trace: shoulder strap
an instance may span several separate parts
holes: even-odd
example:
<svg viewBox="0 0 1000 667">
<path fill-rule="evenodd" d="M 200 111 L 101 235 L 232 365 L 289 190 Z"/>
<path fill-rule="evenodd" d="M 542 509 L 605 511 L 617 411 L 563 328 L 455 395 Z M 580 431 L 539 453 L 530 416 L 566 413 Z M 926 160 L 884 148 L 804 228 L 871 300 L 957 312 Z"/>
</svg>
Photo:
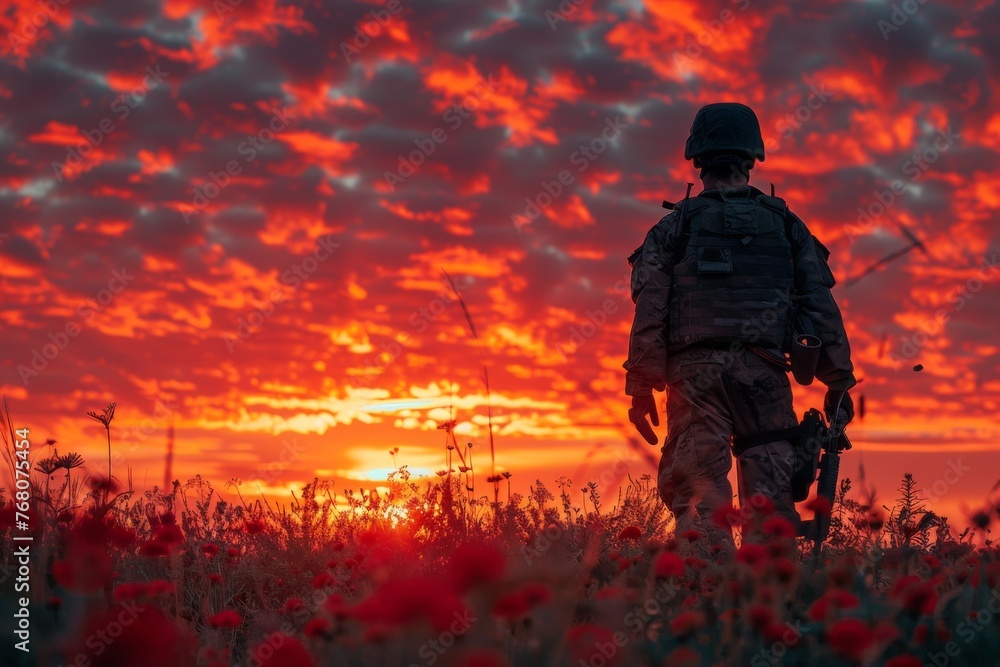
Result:
<svg viewBox="0 0 1000 667">
<path fill-rule="evenodd" d="M 687 213 L 690 196 L 691 191 L 694 185 L 693 183 L 687 183 L 687 191 L 684 199 L 681 204 L 680 213 L 680 226 L 681 232 L 674 250 L 673 257 L 674 264 L 677 264 L 682 258 L 687 246 L 690 236 L 690 222 Z"/>
<path fill-rule="evenodd" d="M 771 190 L 772 194 L 770 196 L 761 194 L 757 196 L 756 201 L 760 204 L 779 214 L 783 221 L 785 236 L 791 243 L 792 235 L 791 231 L 792 219 L 788 214 L 787 203 L 781 198 L 774 196 L 774 187 L 772 183 Z"/>
<path fill-rule="evenodd" d="M 663 199 L 662 206 L 666 210 L 675 211 L 680 205 L 680 210 L 682 234 L 682 241 L 675 250 L 674 257 L 675 264 L 679 260 L 687 244 L 688 239 L 690 235 L 690 227 L 685 215 L 687 210 L 691 191 L 693 187 L 694 183 L 688 183 L 687 191 L 684 199 L 678 204 Z M 631 253 L 627 259 L 629 266 L 633 267 L 638 258 L 641 253 L 643 246 L 640 246 Z"/>
</svg>

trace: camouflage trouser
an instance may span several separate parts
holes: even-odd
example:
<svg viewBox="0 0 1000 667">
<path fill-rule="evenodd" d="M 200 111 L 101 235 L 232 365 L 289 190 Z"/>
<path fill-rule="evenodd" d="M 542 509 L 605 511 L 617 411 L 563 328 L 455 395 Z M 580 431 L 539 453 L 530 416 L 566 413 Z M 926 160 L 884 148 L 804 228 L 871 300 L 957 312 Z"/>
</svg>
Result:
<svg viewBox="0 0 1000 667">
<path fill-rule="evenodd" d="M 798 423 L 792 407 L 791 389 L 786 373 L 750 351 L 732 352 L 728 350 L 691 347 L 677 353 L 668 360 L 667 435 L 658 475 L 659 495 L 675 516 L 678 536 L 694 528 L 707 535 L 709 544 L 732 545 L 732 531 L 712 523 L 712 515 L 717 506 L 732 504 L 733 492 L 727 477 L 732 465 L 731 438 L 793 427 Z M 792 499 L 791 478 L 795 463 L 795 453 L 787 440 L 749 448 L 736 460 L 741 506 L 755 493 L 762 494 L 773 501 L 777 512 L 797 524 L 799 518 Z"/>
</svg>

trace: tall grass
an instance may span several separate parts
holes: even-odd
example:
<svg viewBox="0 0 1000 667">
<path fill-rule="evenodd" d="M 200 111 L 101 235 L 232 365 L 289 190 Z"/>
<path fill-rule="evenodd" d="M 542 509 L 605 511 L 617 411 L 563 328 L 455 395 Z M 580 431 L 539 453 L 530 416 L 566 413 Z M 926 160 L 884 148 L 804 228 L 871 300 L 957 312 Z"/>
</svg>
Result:
<svg viewBox="0 0 1000 667">
<path fill-rule="evenodd" d="M 905 475 L 893 504 L 883 506 L 869 489 L 853 493 L 851 480 L 842 481 L 823 563 L 812 566 L 788 524 L 757 502 L 753 511 L 720 508 L 718 521 L 737 521 L 746 537 L 734 554 L 696 534 L 673 535 L 673 519 L 660 502 L 651 476 L 631 478 L 609 503 L 588 480 L 558 479 L 554 491 L 538 480 L 525 493 L 498 493 L 504 476 L 492 476 L 491 494 L 473 493 L 468 471 L 415 479 L 404 463 L 388 476 L 383 491 L 338 489 L 317 478 L 283 504 L 244 496 L 237 485 L 235 502 L 225 499 L 201 476 L 165 489 L 133 490 L 101 475 L 89 477 L 75 455 L 45 450 L 33 460 L 32 616 L 36 635 L 32 657 L 0 647 L 1 664 L 182 665 L 301 667 L 312 665 L 540 665 L 605 667 L 609 665 L 919 665 L 948 654 L 949 664 L 986 664 L 1000 653 L 1000 614 L 984 615 L 994 597 L 1000 603 L 1000 558 L 988 532 L 993 510 L 976 516 L 976 527 L 958 535 L 924 503 L 914 476 Z M 13 516 L 8 493 L 0 490 L 0 534 L 7 544 Z M 8 619 L 13 603 L 9 578 L 0 595 L 0 615 Z M 10 420 L 4 412 L 5 461 L 12 462 Z M 2 572 L 16 571 L 15 555 L 7 548 L 0 558 Z M 135 621 L 119 629 L 112 623 L 130 609 L 137 609 Z M 459 456 L 455 434 L 446 428 L 446 452 Z M 121 634 L 106 641 L 92 639 L 110 626 Z"/>
</svg>

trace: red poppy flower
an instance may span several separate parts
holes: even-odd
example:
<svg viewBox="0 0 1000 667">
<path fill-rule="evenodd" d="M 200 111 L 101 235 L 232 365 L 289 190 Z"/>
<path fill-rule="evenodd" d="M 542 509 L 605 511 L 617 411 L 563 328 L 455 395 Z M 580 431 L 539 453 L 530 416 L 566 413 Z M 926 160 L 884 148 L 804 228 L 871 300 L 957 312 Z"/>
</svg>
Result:
<svg viewBox="0 0 1000 667">
<path fill-rule="evenodd" d="M 707 561 L 697 557 L 693 556 L 689 556 L 684 558 L 684 564 L 696 570 L 701 570 L 706 569 L 708 565 Z"/>
<path fill-rule="evenodd" d="M 151 557 L 170 556 L 170 545 L 155 539 L 144 542 L 140 546 L 139 551 L 141 555 Z"/>
<path fill-rule="evenodd" d="M 831 610 L 839 610 L 856 608 L 860 605 L 860 601 L 858 597 L 846 591 L 838 589 L 831 589 L 825 593 L 811 605 L 808 610 L 808 616 L 813 620 L 817 621 L 826 619 Z"/>
<path fill-rule="evenodd" d="M 112 560 L 107 548 L 111 532 L 106 524 L 99 518 L 87 517 L 74 526 L 67 539 L 66 560 L 54 562 L 52 570 L 57 581 L 65 587 L 80 592 L 93 592 L 99 590 L 112 580 L 113 567 Z"/>
<path fill-rule="evenodd" d="M 520 592 L 511 594 L 500 597 L 493 605 L 493 614 L 499 618 L 513 619 L 528 613 L 530 606 L 524 594 Z"/>
<path fill-rule="evenodd" d="M 716 508 L 713 512 L 712 521 L 715 525 L 724 529 L 731 529 L 737 527 L 742 527 L 747 523 L 747 518 L 742 514 L 740 510 L 730 505 L 723 504 Z"/>
<path fill-rule="evenodd" d="M 904 575 L 899 577 L 895 583 L 890 594 L 892 598 L 896 599 L 900 598 L 904 591 L 914 584 L 920 582 L 920 577 L 910 574 L 912 575 Z"/>
<path fill-rule="evenodd" d="M 573 664 L 579 663 L 591 664 L 592 659 L 596 654 L 607 660 L 602 663 L 610 667 L 618 664 L 621 655 L 617 650 L 612 631 L 605 627 L 592 624 L 581 624 L 571 627 L 566 634 L 566 638 L 569 645 Z M 616 650 L 610 657 L 599 651 L 598 647 L 604 647 L 609 645 L 614 646 Z"/>
<path fill-rule="evenodd" d="M 618 541 L 635 541 L 640 540 L 643 536 L 641 528 L 634 525 L 630 525 L 620 531 L 617 536 Z"/>
<path fill-rule="evenodd" d="M 987 582 L 990 589 L 995 589 L 1000 581 L 1000 561 L 994 560 L 986 565 Z"/>
<path fill-rule="evenodd" d="M 106 552 L 89 546 L 70 551 L 67 560 L 54 562 L 52 566 L 52 572 L 57 582 L 68 589 L 81 592 L 94 592 L 102 589 L 112 578 L 112 563 L 110 555 Z"/>
<path fill-rule="evenodd" d="M 775 559 L 791 555 L 795 548 L 794 544 L 794 540 L 777 537 L 772 536 L 764 545 L 770 558 Z"/>
<path fill-rule="evenodd" d="M 146 584 L 141 582 L 129 582 L 120 584 L 115 587 L 113 596 L 115 601 L 119 602 L 136 599 L 147 595 L 148 588 Z"/>
<path fill-rule="evenodd" d="M 829 580 L 831 585 L 838 588 L 848 588 L 852 586 L 855 580 L 855 573 L 848 565 L 834 565 L 829 571 Z"/>
<path fill-rule="evenodd" d="M 8 502 L 1 506 L 0 507 L 0 534 L 15 526 L 16 514 L 15 502 Z"/>
<path fill-rule="evenodd" d="M 754 604 L 749 607 L 747 615 L 752 626 L 759 630 L 765 627 L 774 620 L 774 614 L 771 608 L 758 604 Z"/>
<path fill-rule="evenodd" d="M 522 587 L 516 592 L 502 596 L 496 601 L 493 607 L 493 614 L 501 618 L 516 618 L 525 614 L 533 607 L 543 604 L 551 600 L 552 595 L 550 590 L 543 584 L 536 582 L 531 582 Z"/>
<path fill-rule="evenodd" d="M 552 598 L 552 593 L 548 586 L 539 582 L 529 582 L 522 587 L 521 591 L 529 605 L 533 607 L 548 603 Z"/>
<path fill-rule="evenodd" d="M 923 644 L 927 641 L 929 630 L 928 625 L 924 624 L 919 624 L 914 628 L 914 633 L 913 640 L 918 644 Z"/>
<path fill-rule="evenodd" d="M 321 572 L 315 576 L 312 582 L 312 587 L 317 590 L 321 590 L 333 585 L 336 583 L 333 577 L 328 572 Z"/>
<path fill-rule="evenodd" d="M 108 528 L 108 541 L 113 545 L 121 549 L 127 549 L 135 545 L 138 537 L 134 529 L 114 524 Z"/>
<path fill-rule="evenodd" d="M 266 528 L 266 523 L 260 519 L 252 519 L 245 522 L 244 528 L 248 534 L 256 535 L 264 532 Z"/>
<path fill-rule="evenodd" d="M 251 652 L 252 658 L 249 663 L 265 667 L 314 667 L 315 663 L 312 657 L 305 647 L 296 639 L 290 636 L 279 633 L 273 633 L 255 646 Z"/>
<path fill-rule="evenodd" d="M 876 625 L 873 631 L 873 637 L 874 641 L 879 643 L 886 642 L 890 642 L 901 636 L 899 629 L 891 621 L 883 621 Z"/>
<path fill-rule="evenodd" d="M 208 618 L 208 622 L 211 627 L 216 628 L 237 628 L 241 626 L 243 622 L 243 618 L 237 611 L 226 609 Z"/>
<path fill-rule="evenodd" d="M 197 645 L 191 642 L 191 638 L 182 634 L 175 623 L 156 608 L 128 604 L 114 606 L 103 613 L 92 615 L 82 628 L 71 654 L 86 656 L 91 667 L 121 667 L 125 665 L 141 665 L 145 667 L 175 667 L 181 664 L 194 664 Z M 99 637 L 108 637 L 108 629 L 112 627 L 120 628 L 122 632 L 111 641 L 99 641 Z"/>
<path fill-rule="evenodd" d="M 683 646 L 675 649 L 669 654 L 663 664 L 669 667 L 699 667 L 702 663 L 700 654 L 695 650 L 689 647 Z"/>
<path fill-rule="evenodd" d="M 931 582 L 923 581 L 914 584 L 905 589 L 902 595 L 903 606 L 908 610 L 914 613 L 919 614 L 932 615 L 938 602 L 938 594 Z"/>
<path fill-rule="evenodd" d="M 428 578 L 415 577 L 407 579 L 391 579 L 384 582 L 374 594 L 351 609 L 350 613 L 359 620 L 369 625 L 395 626 L 426 619 L 439 632 L 447 629 L 454 623 L 456 614 L 461 618 L 468 612 L 463 602 L 456 594 L 436 581 Z"/>
<path fill-rule="evenodd" d="M 788 583 L 794 578 L 798 571 L 798 567 L 794 562 L 787 558 L 780 558 L 774 562 L 774 568 L 778 578 L 783 583 Z"/>
<path fill-rule="evenodd" d="M 819 516 L 830 516 L 832 511 L 832 503 L 824 496 L 817 496 L 805 504 L 805 507 Z"/>
<path fill-rule="evenodd" d="M 866 650 L 872 643 L 874 638 L 871 628 L 861 620 L 854 618 L 844 618 L 836 621 L 825 631 L 827 642 L 836 652 L 850 660 L 859 661 Z"/>
<path fill-rule="evenodd" d="M 332 627 L 332 625 L 329 620 L 321 617 L 313 618 L 305 625 L 304 632 L 305 636 L 312 638 L 318 638 L 326 636 Z"/>
<path fill-rule="evenodd" d="M 158 580 L 153 580 L 148 583 L 148 595 L 152 597 L 171 594 L 175 592 L 175 587 L 172 582 L 162 579 L 156 579 Z"/>
<path fill-rule="evenodd" d="M 762 527 L 762 531 L 766 534 L 779 538 L 794 539 L 797 535 L 797 530 L 790 520 L 782 516 L 772 516 L 763 521 Z"/>
<path fill-rule="evenodd" d="M 748 503 L 749 507 L 752 507 L 758 516 L 767 516 L 773 514 L 775 511 L 775 506 L 773 500 L 762 494 L 758 493 L 751 495 L 748 499 Z"/>
<path fill-rule="evenodd" d="M 762 545 L 751 543 L 745 543 L 740 546 L 736 553 L 736 561 L 746 563 L 752 566 L 763 561 L 767 558 L 767 550 Z"/>
<path fill-rule="evenodd" d="M 669 626 L 671 631 L 674 635 L 682 637 L 693 633 L 704 626 L 706 618 L 703 613 L 695 611 L 689 611 L 680 614 L 669 622 Z"/>
<path fill-rule="evenodd" d="M 222 583 L 223 579 L 221 574 L 214 573 L 210 573 L 208 576 L 209 582 L 214 585 Z"/>
<path fill-rule="evenodd" d="M 622 586 L 608 586 L 597 591 L 594 596 L 596 600 L 623 600 L 627 602 L 633 601 L 636 596 L 636 590 Z"/>
<path fill-rule="evenodd" d="M 506 566 L 506 560 L 503 554 L 495 546 L 484 544 L 467 543 L 461 545 L 454 551 L 450 560 L 450 572 L 458 589 L 464 591 L 476 585 L 494 582 L 501 578 Z"/>
<path fill-rule="evenodd" d="M 305 608 L 305 605 L 301 599 L 297 597 L 292 597 L 287 599 L 283 607 L 282 613 L 294 613 Z"/>
<path fill-rule="evenodd" d="M 348 614 L 348 609 L 344 602 L 343 598 L 339 595 L 335 594 L 331 594 L 326 599 L 323 604 L 324 611 L 334 618 L 346 618 Z"/>
<path fill-rule="evenodd" d="M 175 524 L 164 524 L 157 528 L 153 533 L 153 538 L 167 545 L 171 548 L 177 547 L 184 543 L 185 538 L 179 526 Z"/>
<path fill-rule="evenodd" d="M 506 661 L 494 651 L 478 649 L 471 651 L 460 657 L 457 663 L 457 667 L 506 667 Z"/>
<path fill-rule="evenodd" d="M 722 612 L 719 616 L 719 620 L 726 623 L 736 622 L 739 618 L 739 608 L 731 608 Z"/>
<path fill-rule="evenodd" d="M 204 554 L 207 558 L 214 558 L 219 552 L 219 548 L 216 544 L 212 543 L 206 543 L 202 545 L 202 550 Z"/>
<path fill-rule="evenodd" d="M 789 632 L 794 630 L 786 623 L 773 621 L 765 625 L 763 631 L 763 635 L 766 641 L 771 644 L 780 643 L 787 643 L 789 638 Z"/>
<path fill-rule="evenodd" d="M 689 529 L 683 533 L 682 537 L 690 542 L 694 542 L 702 538 L 703 534 L 699 531 L 695 529 Z"/>
<path fill-rule="evenodd" d="M 654 566 L 654 573 L 656 578 L 668 578 L 674 576 L 680 577 L 684 575 L 685 568 L 683 559 L 677 554 L 671 551 L 664 551 L 658 556 Z"/>
</svg>

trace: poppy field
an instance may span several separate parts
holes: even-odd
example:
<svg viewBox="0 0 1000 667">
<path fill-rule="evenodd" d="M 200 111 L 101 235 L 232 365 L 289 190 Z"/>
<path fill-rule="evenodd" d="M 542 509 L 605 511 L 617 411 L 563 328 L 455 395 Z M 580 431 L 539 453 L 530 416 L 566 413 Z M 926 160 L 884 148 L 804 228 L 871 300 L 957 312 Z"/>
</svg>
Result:
<svg viewBox="0 0 1000 667">
<path fill-rule="evenodd" d="M 485 490 L 472 491 L 468 467 L 417 480 L 403 464 L 377 490 L 341 489 L 317 478 L 283 504 L 245 497 L 235 485 L 224 500 L 209 480 L 198 478 L 138 493 L 113 477 L 86 473 L 102 464 L 51 450 L 32 461 L 28 564 L 20 560 L 18 497 L 6 483 L 0 508 L 3 641 L 0 664 L 88 667 L 324 667 L 383 665 L 405 667 L 622 667 L 636 665 L 785 665 L 922 667 L 1000 664 L 1000 554 L 988 530 L 997 517 L 992 505 L 970 517 L 971 527 L 959 532 L 924 503 L 914 476 L 905 475 L 894 498 L 882 498 L 844 478 L 834 507 L 814 499 L 806 511 L 831 514 L 831 534 L 819 555 L 763 497 L 750 498 L 746 508 L 720 507 L 712 520 L 736 530 L 736 549 L 710 543 L 696 530 L 677 536 L 650 476 L 624 478 L 621 491 L 606 499 L 586 480 L 535 481 L 526 495 L 510 491 L 508 474 L 490 477 Z M 16 431 L 5 429 L 5 461 L 17 468 Z M 27 652 L 17 647 L 22 627 L 30 627 Z"/>
</svg>

